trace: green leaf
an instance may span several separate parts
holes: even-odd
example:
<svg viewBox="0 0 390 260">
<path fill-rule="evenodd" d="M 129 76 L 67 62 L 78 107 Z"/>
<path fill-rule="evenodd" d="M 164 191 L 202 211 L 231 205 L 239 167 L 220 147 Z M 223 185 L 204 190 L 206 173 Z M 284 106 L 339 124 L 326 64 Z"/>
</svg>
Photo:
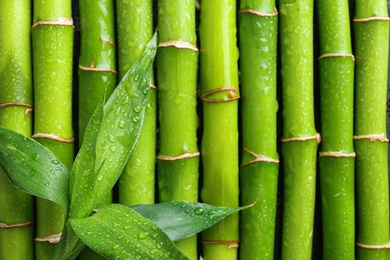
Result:
<svg viewBox="0 0 390 260">
<path fill-rule="evenodd" d="M 70 218 L 80 218 L 88 216 L 115 184 L 125 166 L 139 136 L 143 122 L 148 96 L 152 65 L 156 53 L 157 37 L 155 34 L 141 56 L 129 70 L 113 92 L 103 108 L 101 103 L 93 114 L 85 132 L 83 144 L 77 157 L 72 172 L 71 191 Z"/>
<path fill-rule="evenodd" d="M 11 181 L 19 188 L 28 193 L 54 202 L 60 206 L 64 212 L 64 215 L 67 216 L 69 201 L 69 193 L 68 188 L 70 175 L 66 167 L 57 159 L 53 153 L 39 143 L 32 139 L 0 126 L 0 165 L 5 171 Z"/>
<path fill-rule="evenodd" d="M 112 204 L 103 208 L 97 213 L 91 217 L 83 219 L 71 219 L 70 222 L 75 232 L 85 244 L 103 256 L 112 259 L 189 259 L 181 253 L 170 239 L 159 227 L 130 208 L 119 204 Z"/>
<path fill-rule="evenodd" d="M 94 202 L 95 196 L 94 192 L 96 179 L 95 163 L 96 157 L 96 140 L 101 127 L 101 125 L 104 115 L 104 107 L 105 99 L 103 98 L 92 115 L 88 125 L 87 125 L 84 137 L 84 142 L 77 155 L 73 165 L 70 183 L 70 203 L 69 218 L 82 218 L 88 216 L 91 212 L 94 206 Z"/>
<path fill-rule="evenodd" d="M 171 240 L 176 241 L 189 237 L 206 229 L 212 226 L 231 214 L 239 211 L 248 207 L 238 207 L 234 208 L 224 207 L 219 207 L 202 203 L 186 202 L 169 202 L 165 203 L 155 204 L 146 205 L 148 204 L 132 206 L 130 207 L 146 218 L 157 224 L 160 228 L 166 232 Z"/>
</svg>

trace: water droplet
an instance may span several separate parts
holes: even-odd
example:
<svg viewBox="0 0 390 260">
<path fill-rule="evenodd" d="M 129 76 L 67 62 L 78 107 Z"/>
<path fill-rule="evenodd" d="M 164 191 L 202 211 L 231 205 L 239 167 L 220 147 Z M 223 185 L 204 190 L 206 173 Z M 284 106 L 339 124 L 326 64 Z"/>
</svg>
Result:
<svg viewBox="0 0 390 260">
<path fill-rule="evenodd" d="M 115 250 L 119 248 L 119 245 L 115 245 L 111 248 Z"/>
<path fill-rule="evenodd" d="M 161 249 L 163 245 L 163 242 L 158 243 L 157 246 L 156 244 L 157 248 Z"/>
<path fill-rule="evenodd" d="M 108 136 L 110 141 L 113 143 L 115 142 L 115 138 L 112 134 L 108 134 L 110 135 Z"/>
<path fill-rule="evenodd" d="M 132 121 L 135 123 L 139 122 L 140 118 L 137 116 L 133 116 Z"/>
<path fill-rule="evenodd" d="M 52 160 L 52 162 L 51 160 L 52 164 L 57 165 L 60 163 L 58 160 Z M 37 158 L 38 158 L 38 157 L 37 156 Z"/>
<path fill-rule="evenodd" d="M 111 146 L 110 149 L 114 154 L 116 151 L 116 147 L 115 146 Z"/>
<path fill-rule="evenodd" d="M 143 91 L 143 92 L 145 95 L 148 94 L 149 88 L 148 86 L 144 88 Z"/>
<path fill-rule="evenodd" d="M 128 230 L 129 228 L 130 230 L 130 226 L 125 226 L 124 229 Z"/>
<path fill-rule="evenodd" d="M 128 113 L 126 111 L 124 114 L 124 117 L 127 117 L 128 115 Z"/>
<path fill-rule="evenodd" d="M 98 175 L 97 179 L 98 181 L 102 181 L 103 179 L 103 175 Z"/>
<path fill-rule="evenodd" d="M 144 239 L 150 234 L 148 232 L 141 232 L 140 231 L 139 236 L 140 239 Z"/>
<path fill-rule="evenodd" d="M 134 80 L 137 81 L 139 80 L 139 75 L 137 73 L 134 77 Z"/>
<path fill-rule="evenodd" d="M 135 105 L 133 108 L 136 113 L 140 113 L 142 109 L 142 107 L 138 105 Z"/>
<path fill-rule="evenodd" d="M 49 186 L 51 184 L 47 181 L 45 182 L 44 183 L 45 186 Z"/>
<path fill-rule="evenodd" d="M 126 125 L 124 121 L 122 120 L 120 120 L 118 124 L 119 127 L 121 128 L 125 128 L 125 124 Z"/>
<path fill-rule="evenodd" d="M 121 108 L 119 106 L 114 113 L 115 116 L 118 116 L 120 113 Z"/>
<path fill-rule="evenodd" d="M 202 215 L 204 211 L 205 210 L 201 208 L 197 208 L 193 211 L 198 215 Z"/>
</svg>

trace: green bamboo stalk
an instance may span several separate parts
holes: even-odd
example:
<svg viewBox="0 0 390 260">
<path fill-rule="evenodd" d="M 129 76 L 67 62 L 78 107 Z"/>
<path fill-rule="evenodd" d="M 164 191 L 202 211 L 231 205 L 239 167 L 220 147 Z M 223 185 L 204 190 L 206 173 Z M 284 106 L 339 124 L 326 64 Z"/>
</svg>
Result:
<svg viewBox="0 0 390 260">
<path fill-rule="evenodd" d="M 119 190 L 119 202 L 124 205 L 151 204 L 155 203 L 155 168 L 156 146 L 156 101 L 157 97 L 152 74 L 151 90 L 149 94 L 147 107 L 142 130 L 139 139 L 119 180 L 118 188 Z M 121 0 L 116 2 L 118 43 L 119 77 L 121 79 L 142 53 L 146 45 L 152 36 L 153 32 L 153 0 L 137 1 L 129 1 Z"/>
<path fill-rule="evenodd" d="M 157 76 L 159 89 L 158 93 L 159 113 L 159 137 L 158 174 L 159 196 L 160 202 L 177 201 L 185 201 L 198 202 L 199 153 L 197 145 L 197 128 L 198 124 L 197 111 L 197 72 L 198 50 L 196 46 L 195 17 L 195 0 L 178 1 L 174 0 L 158 0 L 158 18 L 159 48 L 157 54 Z M 177 242 L 178 248 L 191 259 L 198 259 L 197 250 L 197 235 Z"/>
<path fill-rule="evenodd" d="M 280 13 L 280 30 L 281 64 L 283 107 L 283 128 L 282 149 L 284 172 L 284 190 L 282 236 L 282 259 L 311 259 L 315 197 L 316 169 L 316 159 L 319 136 L 316 132 L 314 121 L 313 78 L 313 10 L 314 0 L 300 0 L 293 3 L 288 0 L 281 0 L 279 9 Z"/>
<path fill-rule="evenodd" d="M 323 242 L 323 259 L 355 259 L 355 215 L 354 182 L 354 167 L 353 124 L 354 72 L 354 58 L 352 54 L 349 11 L 348 1 L 325 0 L 317 2 L 320 37 L 320 56 L 319 60 L 320 70 L 321 130 L 322 142 L 319 157 L 322 208 Z"/>
<path fill-rule="evenodd" d="M 241 205 L 248 205 L 257 201 L 255 206 L 241 212 L 240 225 L 240 259 L 255 259 L 261 256 L 261 259 L 274 259 L 274 243 L 275 231 L 279 157 L 277 151 L 277 116 L 278 104 L 276 98 L 277 29 L 278 22 L 275 1 L 243 0 L 240 4 L 239 18 L 241 86 L 241 98 L 242 138 L 243 152 L 240 173 L 240 189 Z"/>
<path fill-rule="evenodd" d="M 382 0 L 372 1 L 365 1 L 357 0 L 354 21 L 355 37 L 356 74 L 355 91 L 355 132 L 356 166 L 357 212 L 357 243 L 358 247 L 357 256 L 361 259 L 389 259 L 389 253 L 387 249 L 390 240 L 389 233 L 389 202 L 388 169 L 388 142 L 386 130 L 386 112 L 388 67 L 389 21 L 386 1 Z"/>
<path fill-rule="evenodd" d="M 116 85 L 116 56 L 115 35 L 114 12 L 114 5 L 113 1 L 102 0 L 98 1 L 88 0 L 79 0 L 80 14 L 81 38 L 79 68 L 79 146 L 81 146 L 86 126 L 92 114 L 106 91 L 107 99 Z"/>
<path fill-rule="evenodd" d="M 74 153 L 72 122 L 72 67 L 73 45 L 73 22 L 71 16 L 71 0 L 60 1 L 33 1 L 34 13 L 32 30 L 34 78 L 34 101 L 35 105 L 34 122 L 34 133 L 33 137 L 47 147 L 70 169 L 72 165 Z M 37 199 L 37 218 L 36 243 L 36 259 L 52 259 L 56 244 L 59 239 L 59 235 L 63 227 L 63 212 L 55 203 L 41 199 Z"/>
<path fill-rule="evenodd" d="M 200 24 L 199 28 L 200 44 L 200 97 L 203 102 L 203 133 L 201 150 L 203 167 L 203 184 L 201 195 L 203 202 L 219 206 L 238 206 L 238 166 L 238 100 L 239 96 L 238 81 L 238 49 L 236 45 L 236 2 L 231 0 L 222 1 L 202 1 L 200 11 Z M 239 236 L 238 214 L 234 214 L 202 233 L 204 259 L 236 259 Z"/>
<path fill-rule="evenodd" d="M 79 147 L 81 147 L 85 130 L 92 114 L 105 94 L 107 99 L 116 86 L 116 57 L 115 34 L 114 3 L 113 1 L 102 0 L 98 1 L 94 0 L 79 1 L 80 13 L 81 40 L 79 66 Z M 103 257 L 86 247 L 81 253 L 79 259 L 104 259 Z M 106 196 L 98 207 L 112 203 L 112 192 Z"/>
<path fill-rule="evenodd" d="M 30 32 L 31 24 L 31 1 L 27 0 L 23 1 L 0 1 L 0 125 L 30 137 L 32 133 L 32 83 L 31 38 Z M 0 259 L 34 259 L 34 244 L 33 240 L 34 234 L 34 198 L 18 189 L 10 182 L 2 168 L 0 169 Z"/>
</svg>

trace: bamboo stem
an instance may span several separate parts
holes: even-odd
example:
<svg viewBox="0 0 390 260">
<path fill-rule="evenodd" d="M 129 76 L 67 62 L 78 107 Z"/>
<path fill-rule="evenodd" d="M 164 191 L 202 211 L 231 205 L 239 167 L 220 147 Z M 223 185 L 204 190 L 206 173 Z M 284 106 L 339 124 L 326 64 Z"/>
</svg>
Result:
<svg viewBox="0 0 390 260">
<path fill-rule="evenodd" d="M 197 127 L 198 123 L 197 112 L 197 63 L 198 53 L 196 45 L 195 18 L 195 0 L 182 1 L 166 0 L 158 0 L 159 48 L 157 54 L 157 75 L 159 89 L 158 94 L 160 131 L 159 132 L 160 142 L 158 160 L 158 178 L 160 202 L 177 201 L 198 201 L 198 182 L 199 154 L 197 144 Z M 197 235 L 177 242 L 178 248 L 191 259 L 198 259 L 197 248 Z"/>
<path fill-rule="evenodd" d="M 33 5 L 34 9 L 33 25 L 32 29 L 33 51 L 34 81 L 34 99 L 35 103 L 34 124 L 34 136 L 40 142 L 47 147 L 70 169 L 73 162 L 73 142 L 62 142 L 62 140 L 73 140 L 72 119 L 72 76 L 73 30 L 71 14 L 71 1 L 34 1 Z M 58 237 L 63 227 L 63 213 L 59 207 L 52 202 L 41 199 L 37 200 L 36 259 L 52 259 Z"/>
<path fill-rule="evenodd" d="M 275 1 L 259 1 L 248 0 L 240 2 L 239 21 L 240 45 L 241 92 L 242 128 L 242 142 L 243 148 L 240 175 L 240 189 L 241 205 L 248 205 L 256 201 L 256 205 L 241 212 L 240 227 L 240 259 L 257 259 L 260 255 L 262 259 L 274 259 L 274 253 L 278 173 L 279 157 L 277 153 L 277 123 L 276 113 L 278 109 L 278 104 L 276 98 L 276 67 L 278 14 L 275 7 Z"/>
<path fill-rule="evenodd" d="M 314 123 L 313 76 L 313 9 L 314 1 L 308 0 L 301 0 L 293 2 L 283 0 L 279 2 L 280 26 L 281 65 L 283 104 L 283 131 L 282 148 L 284 172 L 284 190 L 282 234 L 282 259 L 311 259 L 315 198 L 316 166 L 317 149 L 319 136 L 316 132 Z"/>
<path fill-rule="evenodd" d="M 31 20 L 31 1 L 0 1 L 0 125 L 30 137 L 32 133 L 32 76 L 31 53 L 31 38 L 30 34 Z M 34 259 L 34 197 L 29 195 L 18 189 L 10 182 L 1 166 L 0 168 L 0 259 Z"/>
<path fill-rule="evenodd" d="M 323 233 L 323 259 L 355 259 L 355 226 L 354 171 L 353 125 L 354 71 L 354 58 L 351 45 L 349 12 L 348 1 L 338 1 L 326 0 L 317 2 L 320 37 L 320 46 L 321 52 L 319 60 L 320 70 L 321 121 L 321 129 L 322 141 L 319 159 L 322 207 Z"/>
<path fill-rule="evenodd" d="M 357 256 L 361 259 L 389 259 L 389 253 L 386 247 L 390 241 L 389 232 L 389 202 L 388 169 L 388 143 L 386 129 L 386 112 L 388 67 L 389 21 L 386 1 L 372 1 L 368 2 L 359 0 L 356 3 L 356 10 L 354 19 L 355 37 L 356 70 L 355 97 L 355 132 L 356 166 L 357 212 L 357 241 L 358 245 Z M 371 249 L 370 246 L 377 246 L 377 249 Z"/>
<path fill-rule="evenodd" d="M 119 180 L 119 202 L 124 205 L 151 204 L 155 202 L 155 170 L 156 148 L 156 105 L 157 95 L 152 73 L 151 90 L 149 94 L 145 117 L 142 130 L 139 139 Z M 121 0 L 116 2 L 118 43 L 119 77 L 121 79 L 127 71 L 141 55 L 146 45 L 152 36 L 153 32 L 153 1 L 149 0 L 145 1 L 129 1 Z"/>
<path fill-rule="evenodd" d="M 231 0 L 221 1 L 202 1 L 200 12 L 200 25 L 199 29 L 200 43 L 200 96 L 203 103 L 203 131 L 201 151 L 203 166 L 203 184 L 201 195 L 203 202 L 214 205 L 223 206 L 238 206 L 238 124 L 238 100 L 239 96 L 238 85 L 238 49 L 236 45 L 236 2 Z M 233 214 L 208 230 L 203 232 L 202 237 L 204 259 L 236 259 L 239 245 L 239 223 L 238 214 Z"/>
</svg>

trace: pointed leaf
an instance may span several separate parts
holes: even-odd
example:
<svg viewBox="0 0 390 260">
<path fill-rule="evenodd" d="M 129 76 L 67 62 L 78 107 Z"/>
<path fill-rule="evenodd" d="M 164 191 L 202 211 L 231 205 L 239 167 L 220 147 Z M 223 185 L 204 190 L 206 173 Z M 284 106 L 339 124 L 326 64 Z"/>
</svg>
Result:
<svg viewBox="0 0 390 260">
<path fill-rule="evenodd" d="M 96 143 L 96 157 L 95 170 L 97 174 L 95 189 L 95 206 L 99 203 L 104 196 L 111 190 L 122 172 L 139 136 L 143 122 L 148 96 L 152 64 L 156 53 L 157 39 L 155 34 L 140 57 L 132 67 L 128 71 L 107 102 L 104 108 L 104 116 L 102 124 Z"/>
<path fill-rule="evenodd" d="M 175 241 L 186 238 L 202 231 L 212 226 L 231 214 L 239 211 L 248 207 L 236 207 L 238 208 L 220 207 L 201 203 L 187 202 L 169 202 L 165 203 L 155 204 L 146 205 L 148 204 L 132 206 L 130 207 L 146 218 L 157 224 L 160 228 L 166 232 L 171 240 Z"/>
<path fill-rule="evenodd" d="M 41 144 L 30 138 L 0 126 L 0 165 L 5 171 L 11 181 L 18 187 L 28 193 L 54 202 L 60 206 L 64 212 L 64 215 L 67 216 L 69 201 L 68 185 L 69 183 L 69 172 L 65 166 L 56 158 L 54 154 Z"/>
<path fill-rule="evenodd" d="M 111 190 L 121 173 L 126 164 L 140 133 L 143 122 L 144 116 L 149 90 L 150 74 L 154 57 L 156 52 L 156 34 L 149 43 L 141 56 L 125 75 L 104 106 L 102 108 L 102 103 L 98 106 L 91 118 L 86 130 L 83 144 L 77 157 L 72 171 L 71 190 L 70 218 L 80 218 L 88 216 L 106 194 Z"/>
<path fill-rule="evenodd" d="M 94 206 L 95 194 L 94 192 L 96 179 L 95 163 L 96 157 L 96 142 L 98 134 L 100 130 L 104 114 L 104 107 L 105 99 L 103 98 L 92 115 L 85 132 L 84 141 L 74 162 L 70 181 L 70 201 L 69 218 L 82 218 L 88 216 L 91 212 Z"/>
<path fill-rule="evenodd" d="M 70 220 L 71 225 L 76 233 L 85 244 L 103 256 L 112 259 L 189 259 L 182 254 L 168 237 L 159 227 L 130 208 L 119 204 L 112 204 L 103 208 L 97 213 L 91 217 L 83 219 L 74 219 Z"/>
</svg>

